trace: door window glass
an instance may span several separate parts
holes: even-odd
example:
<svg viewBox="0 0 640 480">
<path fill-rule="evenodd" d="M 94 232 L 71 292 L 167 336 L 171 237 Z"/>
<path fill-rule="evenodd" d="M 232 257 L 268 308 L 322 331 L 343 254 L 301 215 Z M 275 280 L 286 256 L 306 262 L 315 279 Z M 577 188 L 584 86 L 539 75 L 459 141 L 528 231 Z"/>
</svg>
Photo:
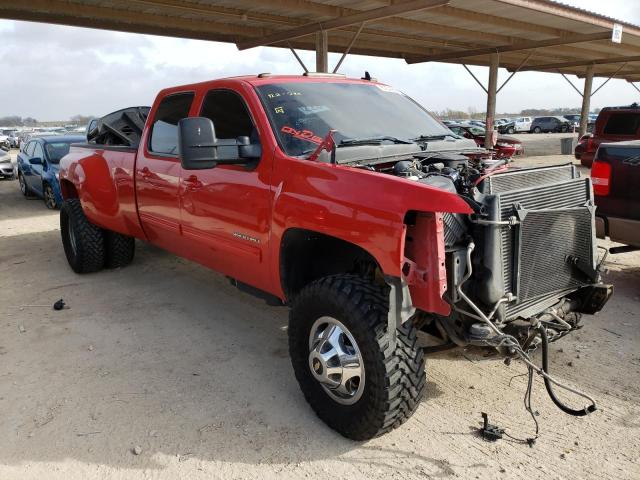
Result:
<svg viewBox="0 0 640 480">
<path fill-rule="evenodd" d="M 245 103 L 239 95 L 229 90 L 211 90 L 205 97 L 200 115 L 213 121 L 217 138 L 224 139 L 236 139 L 241 136 L 245 136 L 249 137 L 252 144 L 259 143 L 258 133 L 254 126 Z"/>
<path fill-rule="evenodd" d="M 43 160 L 44 160 L 44 152 L 40 143 L 36 142 L 33 143 L 35 143 L 35 147 L 32 155 L 30 156 L 33 158 L 39 158 Z"/>
<path fill-rule="evenodd" d="M 32 156 L 33 150 L 36 142 L 32 141 L 28 143 L 24 150 L 24 154 L 25 152 L 28 157 Z"/>
<path fill-rule="evenodd" d="M 170 95 L 164 98 L 161 102 L 155 115 L 151 130 L 151 134 L 149 144 L 149 150 L 155 153 L 178 156 L 178 122 L 182 119 L 188 116 L 194 94 L 190 92 Z"/>
</svg>

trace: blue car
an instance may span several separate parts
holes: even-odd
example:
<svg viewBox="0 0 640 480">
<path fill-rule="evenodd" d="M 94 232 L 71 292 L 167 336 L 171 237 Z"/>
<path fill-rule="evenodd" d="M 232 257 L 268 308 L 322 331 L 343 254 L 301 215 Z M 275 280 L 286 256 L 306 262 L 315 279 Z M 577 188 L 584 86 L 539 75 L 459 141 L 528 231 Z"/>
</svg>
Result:
<svg viewBox="0 0 640 480">
<path fill-rule="evenodd" d="M 54 209 L 61 205 L 62 199 L 58 177 L 60 159 L 68 153 L 72 143 L 86 143 L 86 136 L 48 136 L 33 139 L 26 143 L 19 153 L 17 159 L 18 178 L 21 191 L 27 197 L 37 196 L 43 199 L 47 208 Z"/>
</svg>

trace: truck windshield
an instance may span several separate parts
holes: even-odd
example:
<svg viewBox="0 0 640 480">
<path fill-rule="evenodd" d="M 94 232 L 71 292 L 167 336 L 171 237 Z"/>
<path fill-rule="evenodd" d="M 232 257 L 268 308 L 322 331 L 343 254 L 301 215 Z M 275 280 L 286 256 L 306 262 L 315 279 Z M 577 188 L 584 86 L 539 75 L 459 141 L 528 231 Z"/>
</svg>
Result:
<svg viewBox="0 0 640 480">
<path fill-rule="evenodd" d="M 335 130 L 334 138 L 337 144 L 346 147 L 369 143 L 404 142 L 431 137 L 442 137 L 453 134 L 429 113 L 406 95 L 388 86 L 377 84 L 351 83 L 288 82 L 263 85 L 256 88 L 270 120 L 271 125 L 281 147 L 289 156 L 300 156 L 312 152 L 328 133 L 330 129 Z"/>
</svg>

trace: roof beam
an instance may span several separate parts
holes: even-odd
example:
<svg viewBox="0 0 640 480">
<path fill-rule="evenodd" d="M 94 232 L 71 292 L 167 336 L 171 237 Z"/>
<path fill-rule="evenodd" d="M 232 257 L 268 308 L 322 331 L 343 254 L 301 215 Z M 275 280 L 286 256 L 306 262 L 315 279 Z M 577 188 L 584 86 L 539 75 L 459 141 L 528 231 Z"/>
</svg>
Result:
<svg viewBox="0 0 640 480">
<path fill-rule="evenodd" d="M 578 22 L 582 22 L 603 28 L 612 29 L 614 24 L 618 23 L 623 25 L 625 31 L 637 36 L 640 35 L 640 28 L 629 23 L 616 20 L 582 9 L 562 4 L 556 1 L 542 0 L 530 1 L 532 0 L 497 0 L 498 2 L 509 5 L 561 17 L 566 20 L 572 20 Z"/>
<path fill-rule="evenodd" d="M 264 46 L 294 39 L 321 31 L 326 31 L 362 23 L 370 21 L 383 19 L 397 15 L 419 10 L 434 8 L 448 4 L 450 0 L 411 0 L 401 3 L 396 3 L 388 6 L 356 13 L 350 15 L 339 17 L 323 22 L 315 22 L 265 36 L 259 39 L 238 42 L 237 46 L 239 50 L 243 50 L 260 46 Z"/>
<path fill-rule="evenodd" d="M 583 60 L 559 63 L 555 63 L 538 65 L 534 65 L 522 68 L 521 71 L 555 70 L 561 68 L 594 65 L 604 65 L 640 61 L 640 55 L 635 56 L 626 56 L 603 58 L 591 60 Z"/>
<path fill-rule="evenodd" d="M 445 6 L 438 9 L 438 15 L 444 15 L 448 17 L 460 19 L 482 24 L 492 27 L 499 26 L 514 30 L 515 31 L 522 30 L 554 36 L 560 36 L 567 31 L 543 25 L 539 25 L 519 20 L 488 14 L 484 12 L 478 12 L 471 10 L 467 10 L 451 6 Z"/>
<path fill-rule="evenodd" d="M 471 50 L 446 53 L 417 58 L 407 59 L 407 63 L 416 63 L 457 59 L 499 53 L 519 51 L 547 47 L 594 41 L 607 39 L 611 37 L 611 31 L 588 34 L 577 34 L 544 40 L 520 42 L 509 45 L 504 45 L 493 47 L 488 47 Z"/>
</svg>

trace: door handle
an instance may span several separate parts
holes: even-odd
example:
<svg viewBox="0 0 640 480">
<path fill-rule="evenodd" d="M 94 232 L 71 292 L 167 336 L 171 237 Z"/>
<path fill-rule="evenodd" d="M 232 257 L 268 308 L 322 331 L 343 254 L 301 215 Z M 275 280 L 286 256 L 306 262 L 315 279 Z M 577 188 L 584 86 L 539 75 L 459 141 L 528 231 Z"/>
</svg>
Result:
<svg viewBox="0 0 640 480">
<path fill-rule="evenodd" d="M 190 175 L 190 176 L 184 179 L 183 180 L 183 184 L 184 183 L 187 190 L 195 190 L 201 188 L 203 185 L 196 175 Z"/>
<path fill-rule="evenodd" d="M 140 176 L 145 179 L 147 179 L 151 177 L 152 175 L 152 173 L 149 168 L 145 166 L 140 171 Z"/>
</svg>

